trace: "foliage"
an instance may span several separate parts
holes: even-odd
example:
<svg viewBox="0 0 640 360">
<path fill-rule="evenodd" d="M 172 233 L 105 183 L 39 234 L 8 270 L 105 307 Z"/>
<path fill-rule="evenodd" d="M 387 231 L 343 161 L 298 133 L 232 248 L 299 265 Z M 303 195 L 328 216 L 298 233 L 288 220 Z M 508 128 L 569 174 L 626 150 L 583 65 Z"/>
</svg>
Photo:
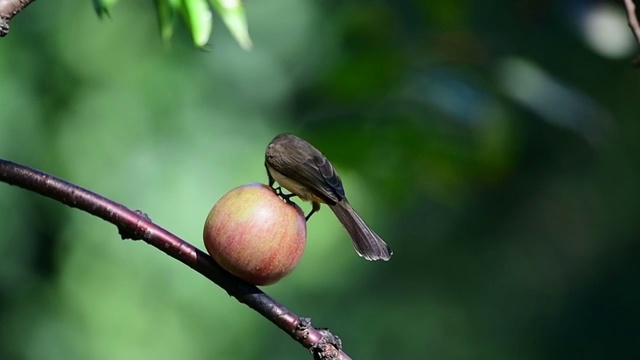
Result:
<svg viewBox="0 0 640 360">
<path fill-rule="evenodd" d="M 192 36 L 195 45 L 201 47 L 207 45 L 213 26 L 212 7 L 218 13 L 240 46 L 245 49 L 250 49 L 252 45 L 249 35 L 244 6 L 240 0 L 154 0 L 161 37 L 165 42 L 169 42 L 173 35 L 177 16 L 181 15 Z M 95 10 L 99 17 L 109 14 L 118 0 L 93 0 Z"/>
</svg>

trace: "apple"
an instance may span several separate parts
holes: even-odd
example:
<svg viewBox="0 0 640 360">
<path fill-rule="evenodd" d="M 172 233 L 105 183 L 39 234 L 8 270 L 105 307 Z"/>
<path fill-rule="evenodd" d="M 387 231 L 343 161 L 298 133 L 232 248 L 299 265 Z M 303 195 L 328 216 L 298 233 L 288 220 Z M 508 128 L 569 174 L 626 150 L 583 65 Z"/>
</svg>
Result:
<svg viewBox="0 0 640 360">
<path fill-rule="evenodd" d="M 295 268 L 302 256 L 306 243 L 306 223 L 303 211 L 295 204 L 286 202 L 278 196 L 272 188 L 263 184 L 254 183 L 240 186 L 228 192 L 213 206 L 206 220 L 203 234 L 205 247 L 214 260 L 226 270 L 240 278 L 255 285 L 266 285 L 273 284 L 287 275 Z"/>
</svg>

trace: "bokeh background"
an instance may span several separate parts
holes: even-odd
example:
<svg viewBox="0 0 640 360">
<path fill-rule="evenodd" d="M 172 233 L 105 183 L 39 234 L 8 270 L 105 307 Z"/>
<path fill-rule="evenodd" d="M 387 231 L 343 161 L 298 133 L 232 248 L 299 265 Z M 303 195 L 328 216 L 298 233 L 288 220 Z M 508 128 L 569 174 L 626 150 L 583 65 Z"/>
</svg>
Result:
<svg viewBox="0 0 640 360">
<path fill-rule="evenodd" d="M 169 46 L 160 41 L 152 2 L 121 1 L 108 18 L 100 21 L 87 1 L 37 1 L 14 19 L 10 35 L 0 41 L 0 157 L 47 171 L 147 214 L 157 223 L 201 248 L 202 222 L 215 201 L 233 187 L 250 182 L 267 182 L 262 160 L 265 146 L 276 134 L 286 131 L 303 136 L 323 151 L 338 168 L 354 208 L 394 247 L 395 255 L 389 263 L 369 263 L 357 258 L 343 229 L 327 208 L 311 219 L 307 251 L 294 274 L 265 290 L 298 314 L 312 317 L 315 326 L 328 327 L 342 338 L 347 353 L 356 359 L 638 359 L 640 335 L 640 262 L 640 73 L 629 64 L 638 52 L 620 3 L 578 0 L 521 2 L 247 0 L 249 26 L 255 48 L 243 52 L 218 19 L 206 50 L 195 49 L 183 28 Z M 121 241 L 113 225 L 18 188 L 0 184 L 0 359 L 310 359 L 310 354 L 281 331 L 193 271 L 142 242 Z"/>
</svg>

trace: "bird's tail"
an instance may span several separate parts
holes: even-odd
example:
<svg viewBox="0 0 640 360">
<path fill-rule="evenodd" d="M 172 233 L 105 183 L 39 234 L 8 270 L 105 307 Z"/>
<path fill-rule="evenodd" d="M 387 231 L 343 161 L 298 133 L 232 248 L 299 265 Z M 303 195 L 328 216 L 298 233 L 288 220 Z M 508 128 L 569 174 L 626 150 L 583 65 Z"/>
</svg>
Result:
<svg viewBox="0 0 640 360">
<path fill-rule="evenodd" d="M 350 205 L 346 199 L 329 206 L 334 213 L 337 217 L 349 234 L 351 238 L 356 251 L 359 255 L 367 260 L 389 260 L 393 253 L 391 249 L 376 233 L 371 230 L 363 220 Z"/>
</svg>

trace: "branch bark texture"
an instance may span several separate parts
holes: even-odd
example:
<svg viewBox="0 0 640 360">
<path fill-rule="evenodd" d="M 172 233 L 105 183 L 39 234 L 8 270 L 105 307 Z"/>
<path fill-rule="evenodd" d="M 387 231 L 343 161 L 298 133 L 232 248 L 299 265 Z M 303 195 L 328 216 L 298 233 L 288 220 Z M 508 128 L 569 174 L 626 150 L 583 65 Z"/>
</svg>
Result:
<svg viewBox="0 0 640 360">
<path fill-rule="evenodd" d="M 9 24 L 12 18 L 20 12 L 35 0 L 0 0 L 0 37 L 5 37 L 8 33 L 10 28 Z"/>
<path fill-rule="evenodd" d="M 0 159 L 0 181 L 29 190 L 89 213 L 115 225 L 123 239 L 142 240 L 190 267 L 224 289 L 232 296 L 269 320 L 314 354 L 314 359 L 331 360 L 347 360 L 351 358 L 341 350 L 340 341 L 326 330 L 320 330 L 311 326 L 309 319 L 297 316 L 256 287 L 225 271 L 208 255 L 154 223 L 142 212 L 132 210 L 90 191 L 50 175 L 12 162 Z"/>
</svg>

